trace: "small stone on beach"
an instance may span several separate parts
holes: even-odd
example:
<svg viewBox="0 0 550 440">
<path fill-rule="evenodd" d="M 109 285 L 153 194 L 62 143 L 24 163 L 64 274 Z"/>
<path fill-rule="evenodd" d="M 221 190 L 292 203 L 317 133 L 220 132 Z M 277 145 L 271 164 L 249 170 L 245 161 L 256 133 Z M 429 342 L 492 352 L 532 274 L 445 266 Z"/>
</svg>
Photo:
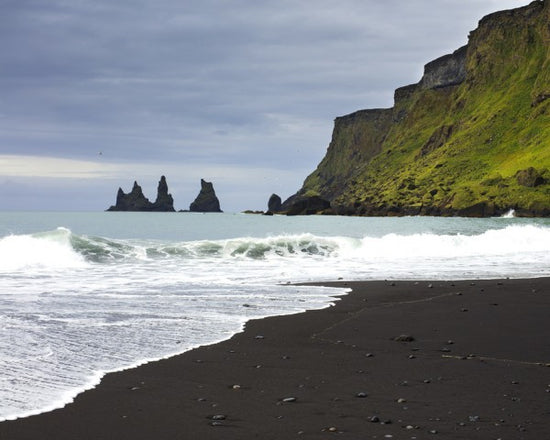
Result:
<svg viewBox="0 0 550 440">
<path fill-rule="evenodd" d="M 403 334 L 394 338 L 394 341 L 401 342 L 410 342 L 415 341 L 415 339 L 414 337 L 410 335 Z"/>
</svg>

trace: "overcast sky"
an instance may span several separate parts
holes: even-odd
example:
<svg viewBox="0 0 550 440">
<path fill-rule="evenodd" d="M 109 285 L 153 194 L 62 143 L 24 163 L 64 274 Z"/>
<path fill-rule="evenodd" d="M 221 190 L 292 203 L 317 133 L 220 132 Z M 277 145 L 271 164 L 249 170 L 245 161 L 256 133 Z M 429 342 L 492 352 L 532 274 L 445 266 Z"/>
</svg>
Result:
<svg viewBox="0 0 550 440">
<path fill-rule="evenodd" d="M 159 177 L 165 174 L 177 209 L 187 209 L 199 191 L 201 177 L 213 183 L 224 211 L 237 212 L 246 209 L 264 209 L 273 191 L 285 199 L 294 193 L 322 159 L 330 140 L 334 118 L 360 109 L 393 106 L 393 89 L 420 80 L 424 64 L 465 44 L 469 33 L 484 15 L 499 10 L 522 6 L 530 2 L 518 0 L 277 0 L 155 0 L 0 0 L 0 210 L 102 210 L 114 203 L 118 186 L 128 193 L 135 179 L 153 202 Z"/>
</svg>

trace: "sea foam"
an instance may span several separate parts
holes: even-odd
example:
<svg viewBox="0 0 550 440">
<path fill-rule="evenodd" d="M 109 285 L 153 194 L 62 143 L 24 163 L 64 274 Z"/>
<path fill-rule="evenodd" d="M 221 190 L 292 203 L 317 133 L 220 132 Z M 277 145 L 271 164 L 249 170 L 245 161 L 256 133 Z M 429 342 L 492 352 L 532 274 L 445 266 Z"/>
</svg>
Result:
<svg viewBox="0 0 550 440">
<path fill-rule="evenodd" d="M 83 267 L 87 264 L 84 257 L 73 249 L 70 241 L 71 237 L 71 232 L 65 228 L 58 228 L 57 230 L 49 232 L 30 235 L 10 235 L 0 239 L 0 272 L 16 271 L 26 269 L 26 270 L 39 268 L 43 269 L 48 268 L 55 269 Z"/>
<path fill-rule="evenodd" d="M 123 238 L 108 234 L 74 233 L 68 228 L 58 228 L 43 232 L 8 235 L 0 239 L 0 396 L 0 419 L 19 417 L 49 410 L 70 402 L 76 394 L 95 385 L 103 374 L 182 352 L 194 347 L 231 337 L 249 319 L 328 307 L 342 290 L 288 285 L 295 282 L 346 279 L 449 279 L 550 276 L 550 227 L 546 224 L 528 224 L 519 219 L 472 220 L 315 218 L 311 219 L 222 216 L 178 216 L 154 217 L 155 221 L 165 221 L 164 230 L 179 231 L 170 238 L 152 238 L 147 235 L 151 224 L 151 217 L 130 216 L 108 217 L 97 215 L 92 223 L 120 220 L 120 231 L 131 219 L 144 231 L 135 238 Z M 219 234 L 220 224 L 238 231 L 238 235 L 213 239 L 207 227 Z M 255 237 L 245 234 L 255 227 Z M 184 235 L 201 239 L 180 239 Z"/>
</svg>

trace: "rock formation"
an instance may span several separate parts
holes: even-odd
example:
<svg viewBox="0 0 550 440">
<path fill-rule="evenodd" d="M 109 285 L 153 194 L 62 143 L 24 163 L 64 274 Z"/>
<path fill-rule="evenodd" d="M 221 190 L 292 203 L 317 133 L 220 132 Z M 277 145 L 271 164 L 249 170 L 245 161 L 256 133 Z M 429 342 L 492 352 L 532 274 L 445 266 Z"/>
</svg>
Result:
<svg viewBox="0 0 550 440">
<path fill-rule="evenodd" d="M 276 194 L 272 194 L 269 199 L 268 202 L 268 212 L 275 213 L 281 211 L 282 200 L 281 197 Z"/>
<path fill-rule="evenodd" d="M 550 216 L 550 61 L 550 0 L 537 0 L 524 7 L 492 14 L 480 20 L 478 28 L 470 33 L 468 44 L 453 53 L 439 58 L 425 65 L 423 76 L 418 83 L 399 88 L 395 91 L 393 108 L 361 110 L 335 119 L 332 138 L 325 156 L 315 171 L 307 177 L 301 189 L 283 203 L 282 210 L 287 212 L 328 213 L 351 215 L 450 215 L 483 216 L 500 215 L 514 208 L 517 215 Z M 328 210 L 322 200 L 330 203 Z"/>
<path fill-rule="evenodd" d="M 295 198 L 285 211 L 287 215 L 301 215 L 324 214 L 332 214 L 331 206 L 329 201 L 322 198 L 318 196 L 311 196 L 307 197 L 301 197 Z"/>
<path fill-rule="evenodd" d="M 168 212 L 174 212 L 175 210 L 173 204 L 174 204 L 172 196 L 168 192 L 168 188 L 165 176 L 161 176 L 158 186 L 157 191 L 157 196 L 156 200 L 153 205 L 153 211 Z"/>
<path fill-rule="evenodd" d="M 201 179 L 201 189 L 198 195 L 194 201 L 190 205 L 189 211 L 193 212 L 222 212 L 219 201 L 215 193 L 212 182 L 207 182 Z"/>
<path fill-rule="evenodd" d="M 116 204 L 108 208 L 107 211 L 147 211 L 170 212 L 174 212 L 173 201 L 172 197 L 168 192 L 168 188 L 165 177 L 162 176 L 159 182 L 156 201 L 152 203 L 145 197 L 141 188 L 135 180 L 131 193 L 126 194 L 120 187 L 117 193 Z"/>
</svg>

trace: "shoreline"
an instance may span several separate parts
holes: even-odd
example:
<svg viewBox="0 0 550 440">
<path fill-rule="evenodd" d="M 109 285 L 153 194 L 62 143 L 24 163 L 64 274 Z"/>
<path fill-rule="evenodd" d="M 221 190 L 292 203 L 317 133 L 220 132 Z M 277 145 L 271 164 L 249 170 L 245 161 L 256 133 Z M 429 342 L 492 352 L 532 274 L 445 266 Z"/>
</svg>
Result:
<svg viewBox="0 0 550 440">
<path fill-rule="evenodd" d="M 550 343 L 550 326 L 545 323 L 550 300 L 550 277 L 519 280 L 431 281 L 369 281 L 312 283 L 316 285 L 353 289 L 327 308 L 249 321 L 243 331 L 222 342 L 193 349 L 182 354 L 104 376 L 99 386 L 77 396 L 74 402 L 58 410 L 0 423 L 0 438 L 13 439 L 180 439 L 325 438 L 331 435 L 348 438 L 423 438 L 434 434 L 446 439 L 507 438 L 543 438 L 547 431 L 550 397 Z"/>
</svg>

